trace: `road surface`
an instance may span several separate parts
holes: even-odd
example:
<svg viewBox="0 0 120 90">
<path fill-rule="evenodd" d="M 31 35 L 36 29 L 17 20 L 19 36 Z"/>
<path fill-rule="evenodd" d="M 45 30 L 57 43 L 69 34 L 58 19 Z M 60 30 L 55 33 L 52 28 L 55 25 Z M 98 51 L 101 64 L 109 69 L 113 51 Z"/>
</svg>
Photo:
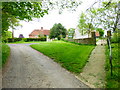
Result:
<svg viewBox="0 0 120 90">
<path fill-rule="evenodd" d="M 63 68 L 58 64 L 48 57 L 37 51 L 33 49 L 28 45 L 30 44 L 9 44 L 9 45 L 11 49 L 11 54 L 9 60 L 9 61 L 6 65 L 4 70 L 3 71 L 3 79 L 2 83 L 3 88 L 89 88 L 88 86 L 82 83 L 82 82 L 75 78 L 75 76 Z"/>
</svg>

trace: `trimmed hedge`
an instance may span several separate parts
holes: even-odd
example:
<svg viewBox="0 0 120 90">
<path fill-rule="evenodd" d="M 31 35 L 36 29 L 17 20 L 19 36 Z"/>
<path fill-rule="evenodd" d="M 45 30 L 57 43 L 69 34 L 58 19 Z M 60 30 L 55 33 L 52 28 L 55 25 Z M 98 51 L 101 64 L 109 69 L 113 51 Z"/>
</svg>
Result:
<svg viewBox="0 0 120 90">
<path fill-rule="evenodd" d="M 46 37 L 43 37 L 39 38 L 14 38 L 14 42 L 21 41 L 29 42 L 30 41 L 46 41 Z M 4 40 L 4 42 L 9 42 L 7 43 L 12 42 L 13 42 L 13 39 L 11 38 L 6 39 L 8 40 Z"/>
</svg>

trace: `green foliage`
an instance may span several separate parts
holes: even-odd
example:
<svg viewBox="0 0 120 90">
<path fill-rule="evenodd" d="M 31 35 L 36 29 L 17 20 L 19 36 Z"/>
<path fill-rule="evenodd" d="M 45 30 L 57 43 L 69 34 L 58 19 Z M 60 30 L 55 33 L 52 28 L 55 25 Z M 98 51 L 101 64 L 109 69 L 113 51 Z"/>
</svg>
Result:
<svg viewBox="0 0 120 90">
<path fill-rule="evenodd" d="M 78 28 L 80 29 L 80 33 L 83 35 L 87 33 L 86 22 L 86 15 L 83 13 L 82 13 L 79 20 Z"/>
<path fill-rule="evenodd" d="M 2 2 L 2 30 L 5 31 L 3 30 L 8 30 L 9 27 L 11 26 L 11 27 L 15 25 L 16 26 L 15 24 L 19 21 L 17 20 L 32 20 L 33 17 L 38 17 L 36 18 L 41 17 L 46 13 L 47 13 L 47 11 L 43 9 L 41 9 L 42 5 L 41 2 Z"/>
<path fill-rule="evenodd" d="M 45 42 L 40 44 L 32 45 L 30 46 L 33 48 L 39 51 L 53 59 L 57 62 L 61 64 L 61 66 L 62 66 L 68 70 L 75 73 L 79 73 L 83 70 L 82 69 L 85 65 L 91 52 L 94 47 L 95 46 L 83 45 L 79 45 L 66 42 L 60 41 L 55 41 L 53 42 Z"/>
<path fill-rule="evenodd" d="M 102 29 L 105 30 L 111 30 L 115 31 L 117 30 L 117 26 L 119 18 L 119 14 L 120 16 L 117 5 L 118 2 L 112 1 L 106 1 L 104 2 L 99 2 L 99 5 L 101 5 L 97 8 L 93 6 L 96 4 L 96 3 L 86 10 L 86 12 L 81 14 L 78 27 L 79 28 L 81 33 L 82 33 L 83 36 L 84 33 L 88 33 L 88 35 L 89 35 L 91 31 L 96 29 L 97 28 L 101 27 L 102 25 Z M 104 32 L 100 32 L 102 36 L 103 33 Z"/>
<path fill-rule="evenodd" d="M 100 35 L 101 38 L 104 34 L 104 30 L 101 29 L 103 28 L 97 28 L 96 31 L 98 31 Z"/>
<path fill-rule="evenodd" d="M 27 38 L 22 38 L 22 41 L 27 42 Z"/>
<path fill-rule="evenodd" d="M 113 45 L 112 43 L 112 48 L 113 46 L 112 51 L 112 58 L 113 70 L 113 74 L 111 77 L 111 72 L 109 60 L 109 51 L 107 45 L 106 48 L 106 68 L 105 66 L 106 72 L 106 80 L 107 84 L 106 82 L 106 88 L 119 88 L 120 84 L 119 82 L 120 78 L 120 73 L 119 75 L 120 69 L 119 56 L 120 51 L 119 51 L 118 47 L 118 43 L 114 43 Z"/>
<path fill-rule="evenodd" d="M 8 38 L 4 38 L 5 35 L 6 37 L 6 31 L 10 28 L 15 29 L 16 26 L 19 26 L 19 21 L 22 20 L 29 21 L 33 19 L 31 18 L 38 18 L 42 17 L 46 14 L 48 14 L 48 11 L 53 9 L 57 8 L 59 9 L 59 13 L 61 13 L 63 9 L 65 9 L 66 8 L 74 11 L 76 7 L 78 7 L 79 4 L 81 4 L 81 1 L 77 1 L 61 0 L 52 2 L 48 0 L 46 1 L 42 0 L 44 1 L 41 1 L 37 0 L 36 2 L 32 0 L 29 0 L 25 2 L 24 1 L 19 2 L 15 1 L 17 2 L 2 2 L 2 7 L 0 4 L 0 8 L 2 11 L 2 36 L 3 41 Z"/>
<path fill-rule="evenodd" d="M 61 38 L 65 38 L 66 36 L 67 31 L 64 26 L 61 25 L 63 24 L 57 23 L 59 24 L 54 24 L 52 28 L 50 30 L 50 36 L 48 36 L 52 39 L 53 38 L 58 38 L 59 41 Z"/>
<path fill-rule="evenodd" d="M 97 9 L 97 13 L 96 20 L 98 23 L 98 24 L 103 26 L 102 29 L 107 30 L 111 30 L 115 31 L 117 28 L 118 19 L 118 15 L 117 11 L 118 13 L 117 2 L 107 1 L 109 2 L 102 2 L 102 6 L 101 7 Z"/>
<path fill-rule="evenodd" d="M 10 54 L 10 47 L 8 45 L 4 44 L 2 44 L 2 65 L 0 61 L 0 67 L 4 65 L 5 64 L 7 59 L 8 59 L 8 57 Z"/>
<path fill-rule="evenodd" d="M 52 1 L 52 2 L 49 0 L 44 1 L 44 0 L 41 1 L 37 0 L 36 1 L 30 0 L 25 1 L 27 2 L 20 1 L 22 2 L 9 2 L 11 1 L 7 2 L 2 2 L 2 7 L 0 4 L 0 8 L 2 11 L 2 34 L 3 34 L 7 33 L 4 31 L 6 31 L 10 28 L 16 28 L 14 27 L 19 25 L 19 20 L 24 20 L 29 21 L 33 19 L 31 18 L 38 18 L 42 17 L 46 14 L 48 14 L 48 10 L 52 10 L 53 9 L 58 8 L 60 12 L 64 9 L 66 8 L 68 9 L 70 8 L 71 10 L 75 10 L 75 8 L 79 7 L 77 6 L 81 4 L 81 1 L 72 1 L 66 0 Z"/>
<path fill-rule="evenodd" d="M 6 32 L 2 35 L 2 39 L 3 41 L 9 39 L 7 38 L 12 38 L 12 32 L 10 31 L 4 31 Z"/>
<path fill-rule="evenodd" d="M 74 28 L 70 28 L 69 30 L 68 28 L 68 39 L 75 37 L 74 36 L 75 29 Z"/>
<path fill-rule="evenodd" d="M 46 37 L 43 37 L 39 38 L 14 38 L 14 42 L 23 41 L 23 42 L 36 41 L 46 41 Z M 4 42 L 9 42 L 7 43 L 13 42 L 13 39 L 11 38 L 6 39 L 8 40 L 4 40 Z"/>
<path fill-rule="evenodd" d="M 84 13 L 82 13 L 80 17 L 78 27 L 80 30 L 81 35 L 83 35 L 87 33 L 88 35 L 89 36 L 92 30 L 94 30 L 93 24 L 92 23 L 92 19 L 94 18 L 90 18 L 90 15 L 88 19 L 88 17 L 89 16 Z"/>
<path fill-rule="evenodd" d="M 118 36 L 119 38 L 118 34 L 119 35 L 117 32 L 115 34 L 114 32 L 111 40 L 112 43 L 118 43 L 119 41 Z"/>
</svg>

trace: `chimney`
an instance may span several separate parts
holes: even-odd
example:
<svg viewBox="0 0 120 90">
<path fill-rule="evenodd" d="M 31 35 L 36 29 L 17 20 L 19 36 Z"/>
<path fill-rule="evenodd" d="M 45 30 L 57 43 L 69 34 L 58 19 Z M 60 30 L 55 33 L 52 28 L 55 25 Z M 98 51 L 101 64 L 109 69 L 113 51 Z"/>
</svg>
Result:
<svg viewBox="0 0 120 90">
<path fill-rule="evenodd" d="M 41 30 L 43 30 L 43 27 L 41 27 Z"/>
</svg>

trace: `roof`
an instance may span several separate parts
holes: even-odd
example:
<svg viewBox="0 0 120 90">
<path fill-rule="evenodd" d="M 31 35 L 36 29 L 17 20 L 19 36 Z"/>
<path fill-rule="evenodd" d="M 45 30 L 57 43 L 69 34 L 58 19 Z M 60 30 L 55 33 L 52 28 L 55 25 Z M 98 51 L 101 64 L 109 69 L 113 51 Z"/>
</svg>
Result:
<svg viewBox="0 0 120 90">
<path fill-rule="evenodd" d="M 29 33 L 29 36 L 38 35 L 42 34 L 45 35 L 49 35 L 50 34 L 50 30 L 44 30 L 36 29 L 32 31 L 30 35 Z"/>
</svg>

